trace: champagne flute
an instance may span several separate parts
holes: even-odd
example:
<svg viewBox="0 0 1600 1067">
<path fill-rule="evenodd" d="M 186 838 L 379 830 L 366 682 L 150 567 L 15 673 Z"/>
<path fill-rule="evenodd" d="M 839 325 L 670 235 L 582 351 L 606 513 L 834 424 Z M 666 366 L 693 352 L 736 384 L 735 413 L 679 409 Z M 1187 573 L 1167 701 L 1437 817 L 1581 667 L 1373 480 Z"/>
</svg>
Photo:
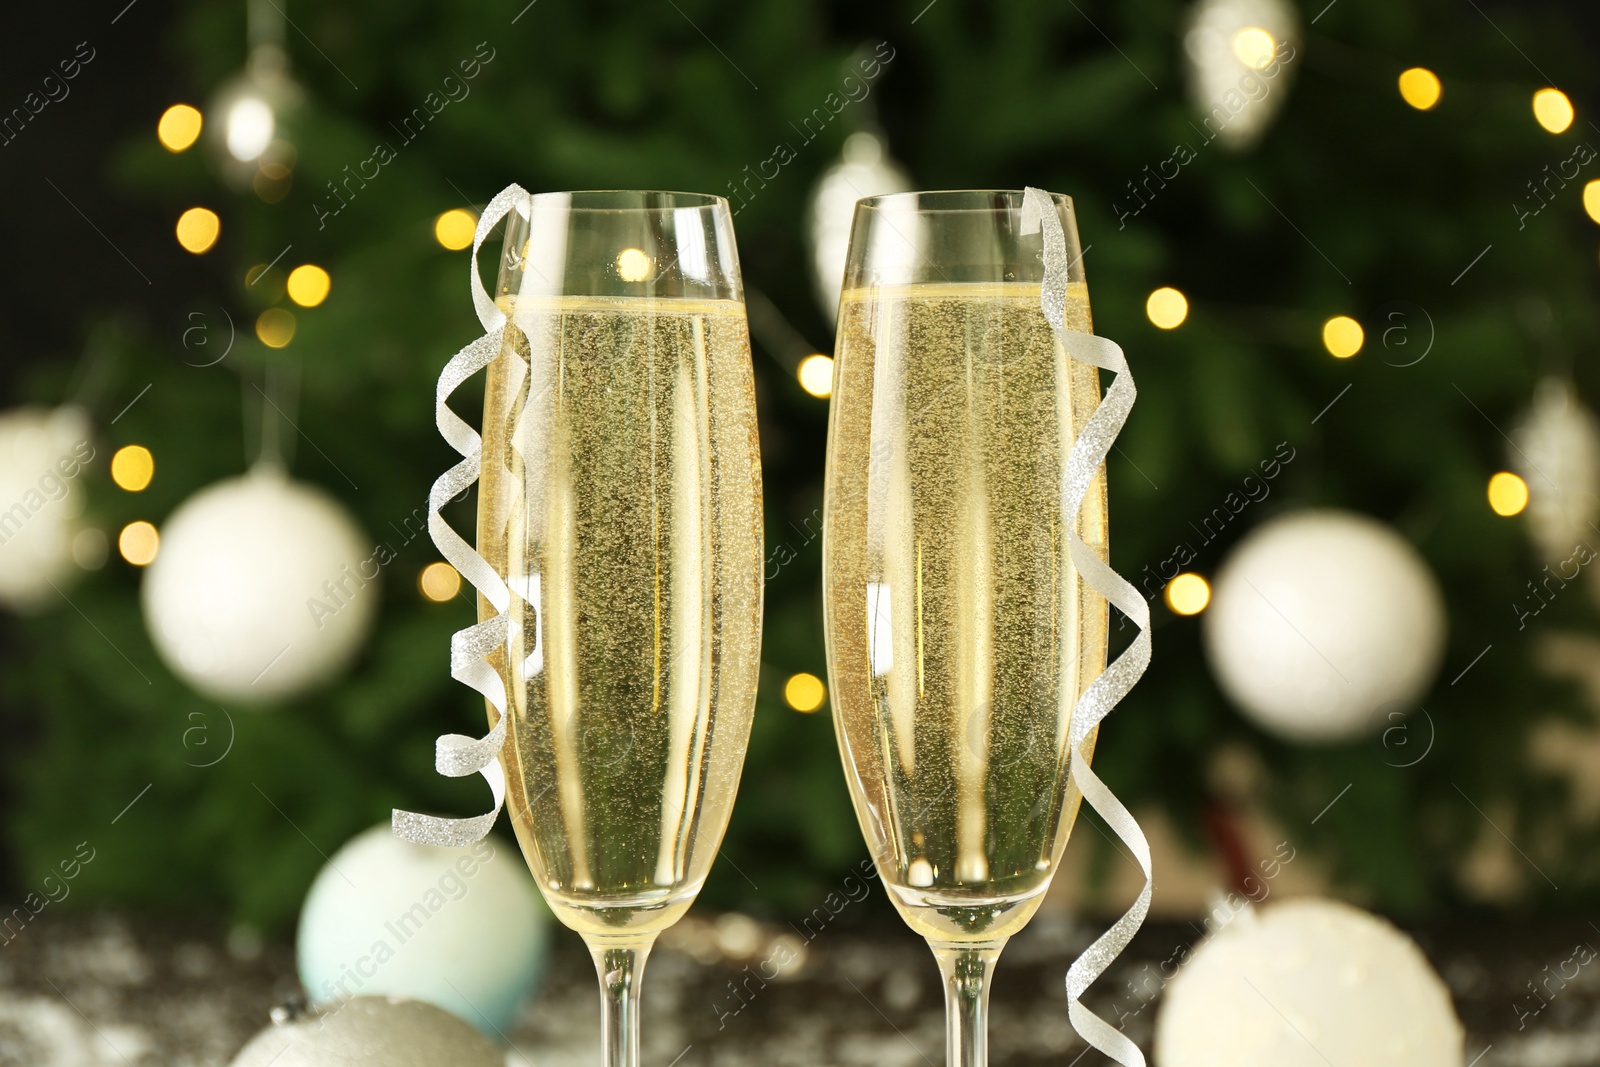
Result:
<svg viewBox="0 0 1600 1067">
<path fill-rule="evenodd" d="M 1068 779 L 1068 729 L 1078 694 L 1105 667 L 1106 602 L 1083 583 L 1066 550 L 1073 516 L 1061 490 L 1068 452 L 1100 399 L 1097 370 L 1066 355 L 1041 309 L 1042 235 L 1023 236 L 1021 190 L 902 193 L 860 200 L 856 208 L 841 299 L 828 446 L 824 533 L 824 588 L 827 646 L 836 730 L 857 818 L 894 905 L 934 950 L 947 990 L 947 1062 L 954 1067 L 985 1064 L 988 985 L 999 952 L 1037 911 L 1063 850 L 1081 798 Z M 1071 201 L 1055 196 L 1070 259 L 1064 321 L 1069 329 L 1091 332 L 1089 307 Z M 1107 547 L 1103 469 L 1077 517 L 1079 534 L 1103 559 Z"/>
<path fill-rule="evenodd" d="M 504 344 L 487 377 L 478 548 L 511 590 L 507 643 L 492 659 L 507 685 L 508 742 L 502 755 L 515 834 L 554 915 L 585 938 L 601 981 L 603 1062 L 610 1067 L 638 1064 L 638 988 L 647 954 L 659 932 L 681 918 L 702 886 L 726 828 L 746 750 L 758 676 L 762 594 L 761 486 L 750 349 L 730 212 L 723 198 L 681 192 L 554 192 L 530 196 L 525 216 L 510 215 L 496 298 L 508 319 Z"/>
</svg>

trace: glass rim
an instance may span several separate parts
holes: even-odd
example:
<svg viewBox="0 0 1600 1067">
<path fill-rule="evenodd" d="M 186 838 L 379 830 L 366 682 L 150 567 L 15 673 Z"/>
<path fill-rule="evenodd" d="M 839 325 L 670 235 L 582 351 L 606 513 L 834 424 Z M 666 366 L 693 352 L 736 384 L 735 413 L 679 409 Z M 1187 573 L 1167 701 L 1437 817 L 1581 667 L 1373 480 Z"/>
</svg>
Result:
<svg viewBox="0 0 1600 1067">
<path fill-rule="evenodd" d="M 1003 198 L 1009 202 L 1002 206 L 1019 210 L 1025 195 L 1025 189 L 962 189 L 924 190 L 884 194 L 860 199 L 855 203 L 858 210 L 883 210 L 898 202 L 908 201 L 916 212 L 924 214 L 974 212 L 993 212 L 997 206 L 992 200 Z M 1073 201 L 1070 195 L 1046 191 L 1053 201 L 1073 212 Z M 951 206 L 945 206 L 938 201 L 951 200 Z M 987 198 L 986 203 L 967 203 Z"/>
<path fill-rule="evenodd" d="M 530 194 L 529 200 L 535 204 L 561 199 L 560 208 L 574 212 L 635 212 L 644 213 L 683 209 L 727 209 L 728 201 L 719 195 L 674 190 L 638 189 L 588 189 L 564 191 L 547 191 Z"/>
</svg>

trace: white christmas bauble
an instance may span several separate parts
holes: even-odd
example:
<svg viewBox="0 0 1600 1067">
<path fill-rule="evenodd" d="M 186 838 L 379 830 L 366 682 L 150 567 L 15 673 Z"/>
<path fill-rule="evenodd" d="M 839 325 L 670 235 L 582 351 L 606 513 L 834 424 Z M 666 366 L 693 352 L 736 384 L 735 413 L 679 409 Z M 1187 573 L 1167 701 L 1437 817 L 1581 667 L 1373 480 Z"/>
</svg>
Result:
<svg viewBox="0 0 1600 1067">
<path fill-rule="evenodd" d="M 1444 650 L 1446 619 L 1440 588 L 1419 553 L 1389 526 L 1357 514 L 1328 510 L 1304 512 L 1271 520 L 1245 538 L 1226 559 L 1216 579 L 1212 603 L 1203 618 L 1203 636 L 1212 670 L 1225 693 L 1258 724 L 1285 738 L 1305 742 L 1347 741 L 1390 721 L 1374 714 L 1379 708 L 1411 705 L 1433 681 Z"/>
<path fill-rule="evenodd" d="M 398 839 L 387 822 L 361 834 L 339 850 L 317 876 L 302 908 L 297 937 L 297 971 L 313 1005 L 325 1008 L 353 995 L 381 993 L 423 1000 L 444 1007 L 489 1033 L 508 1028 L 542 973 L 548 934 L 547 911 L 518 850 L 492 837 L 465 848 L 421 846 Z"/>
<path fill-rule="evenodd" d="M 812 249 L 814 277 L 820 304 L 834 317 L 837 313 L 856 201 L 867 197 L 909 191 L 912 187 L 905 171 L 889 157 L 882 141 L 872 133 L 861 131 L 846 137 L 841 160 L 822 174 L 810 197 L 808 208 L 808 230 Z"/>
<path fill-rule="evenodd" d="M 387 997 L 359 997 L 324 1011 L 269 1026 L 254 1037 L 232 1062 L 231 1067 L 415 1067 L 504 1067 L 504 1057 L 495 1044 L 453 1015 L 427 1003 Z"/>
<path fill-rule="evenodd" d="M 1259 139 L 1285 101 L 1301 47 L 1298 16 L 1287 0 L 1199 0 L 1193 8 L 1183 42 L 1188 58 L 1190 96 L 1201 115 L 1201 142 L 1189 144 L 1194 152 L 1213 139 L 1228 149 L 1246 149 Z"/>
<path fill-rule="evenodd" d="M 1304 898 L 1244 911 L 1202 944 L 1186 960 L 1166 988 L 1156 1023 L 1154 1056 L 1157 1067 L 1326 1067 L 1329 1063 L 1367 1067 L 1461 1067 L 1465 1038 L 1447 989 L 1413 941 L 1385 920 L 1340 902 Z"/>
<path fill-rule="evenodd" d="M 245 476 L 215 484 L 183 503 L 162 526 L 159 553 L 146 572 L 142 591 L 144 615 L 155 646 L 171 670 L 199 691 L 222 701 L 261 702 L 291 697 L 331 677 L 354 656 L 369 628 L 378 598 L 378 574 L 389 550 L 366 539 L 349 513 L 323 491 L 296 483 L 271 468 L 261 468 Z"/>
<path fill-rule="evenodd" d="M 1592 540 L 1590 525 L 1600 507 L 1600 424 L 1564 379 L 1549 378 L 1539 383 L 1531 410 L 1511 435 L 1510 463 L 1528 486 L 1527 513 L 1531 536 L 1543 556 L 1552 561 L 1568 559 L 1581 542 Z"/>
<path fill-rule="evenodd" d="M 17 409 L 0 413 L 0 604 L 21 611 L 37 610 L 60 596 L 55 591 L 67 581 L 74 567 L 73 545 L 83 504 L 82 474 L 96 453 L 89 439 L 89 421 L 81 409 L 65 407 L 54 409 Z"/>
</svg>

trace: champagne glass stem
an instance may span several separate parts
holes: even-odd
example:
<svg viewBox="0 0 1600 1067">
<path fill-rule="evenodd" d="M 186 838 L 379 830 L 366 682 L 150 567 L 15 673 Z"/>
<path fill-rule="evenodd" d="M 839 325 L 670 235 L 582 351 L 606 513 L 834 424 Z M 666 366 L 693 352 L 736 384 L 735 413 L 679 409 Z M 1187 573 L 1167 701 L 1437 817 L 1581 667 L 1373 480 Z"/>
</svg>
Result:
<svg viewBox="0 0 1600 1067">
<path fill-rule="evenodd" d="M 930 941 L 944 981 L 947 1019 L 947 1067 L 987 1067 L 987 1032 L 990 979 L 996 962 L 1005 943 L 1003 939 L 997 942 L 957 944 Z"/>
<path fill-rule="evenodd" d="M 640 1053 L 639 989 L 646 960 L 653 943 L 652 938 L 640 944 L 590 943 L 590 948 L 600 983 L 602 1003 L 602 1067 L 639 1067 Z"/>
</svg>

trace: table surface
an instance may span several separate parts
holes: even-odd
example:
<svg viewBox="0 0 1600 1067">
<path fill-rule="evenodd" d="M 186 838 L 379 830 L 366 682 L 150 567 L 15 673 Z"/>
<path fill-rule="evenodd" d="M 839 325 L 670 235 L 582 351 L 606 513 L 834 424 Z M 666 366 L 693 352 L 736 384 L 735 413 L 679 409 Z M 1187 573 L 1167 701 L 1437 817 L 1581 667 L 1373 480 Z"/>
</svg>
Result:
<svg viewBox="0 0 1600 1067">
<path fill-rule="evenodd" d="M 942 999 L 936 970 L 927 948 L 887 915 L 851 928 L 831 927 L 804 946 L 803 960 L 769 983 L 759 977 L 762 949 L 741 958 L 718 950 L 719 931 L 747 944 L 773 945 L 772 937 L 797 936 L 785 925 L 694 915 L 650 957 L 644 985 L 643 1060 L 652 1067 L 716 1067 L 759 1063 L 771 1067 L 937 1067 L 943 1059 Z M 268 1010 L 299 992 L 288 945 L 254 945 L 176 921 L 45 913 L 0 949 L 0 1064 L 30 1067 L 221 1067 L 268 1021 Z M 1600 968 L 1587 968 L 1519 1030 L 1518 1005 L 1530 1004 L 1526 986 L 1546 964 L 1568 958 L 1578 942 L 1600 943 L 1600 932 L 1579 919 L 1541 923 L 1498 921 L 1412 931 L 1448 984 L 1468 1033 L 1466 1055 L 1471 1067 L 1576 1067 L 1600 1063 Z M 995 1067 L 1089 1066 L 1109 1062 L 1085 1047 L 1067 1022 L 1062 980 L 1067 964 L 1096 930 L 1043 916 L 1007 948 L 994 978 L 990 1054 Z M 540 994 L 509 1032 L 508 1066 L 593 1067 L 598 1057 L 598 1002 L 592 965 L 576 936 L 559 930 Z M 1201 934 L 1195 925 L 1152 923 L 1086 999 L 1098 1012 L 1125 1020 L 1128 1033 L 1148 1051 L 1158 1001 L 1130 985 Z"/>
</svg>

